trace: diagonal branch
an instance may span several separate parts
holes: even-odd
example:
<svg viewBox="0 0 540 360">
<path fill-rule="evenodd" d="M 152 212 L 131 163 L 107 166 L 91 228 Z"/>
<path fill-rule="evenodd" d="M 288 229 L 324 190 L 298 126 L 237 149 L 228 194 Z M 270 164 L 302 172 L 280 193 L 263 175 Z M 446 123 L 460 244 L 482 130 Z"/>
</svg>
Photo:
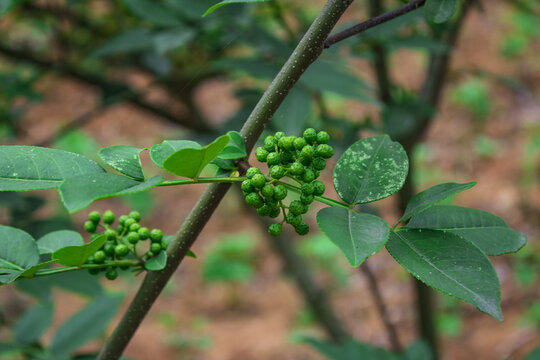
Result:
<svg viewBox="0 0 540 360">
<path fill-rule="evenodd" d="M 119 358 L 148 312 L 166 284 L 189 250 L 230 187 L 230 184 L 213 184 L 208 187 L 184 222 L 168 250 L 169 257 L 165 268 L 161 271 L 148 273 L 129 307 L 115 330 L 98 356 L 98 360 L 114 360 Z M 250 152 L 266 126 L 279 106 L 304 72 L 322 53 L 325 39 L 353 0 L 328 0 L 326 4 L 283 67 L 263 95 L 242 128 L 241 133 L 245 138 L 247 151 Z"/>
<path fill-rule="evenodd" d="M 335 44 L 348 38 L 358 34 L 381 24 L 387 22 L 412 11 L 415 10 L 424 5 L 426 0 L 413 0 L 405 5 L 397 9 L 385 13 L 375 17 L 337 33 L 328 37 L 324 43 L 324 47 L 328 48 Z"/>
</svg>

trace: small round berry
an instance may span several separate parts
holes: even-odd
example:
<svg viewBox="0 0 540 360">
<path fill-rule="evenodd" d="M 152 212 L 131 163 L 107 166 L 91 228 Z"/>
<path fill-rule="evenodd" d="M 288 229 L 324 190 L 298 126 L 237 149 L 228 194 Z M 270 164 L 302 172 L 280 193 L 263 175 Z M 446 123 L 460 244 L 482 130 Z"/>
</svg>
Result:
<svg viewBox="0 0 540 360">
<path fill-rule="evenodd" d="M 115 247 L 115 253 L 118 257 L 122 257 L 128 254 L 129 253 L 129 249 L 126 245 L 122 244 L 120 244 Z"/>
<path fill-rule="evenodd" d="M 123 225 L 118 225 L 117 230 L 116 228 L 116 232 L 119 234 L 123 234 L 122 233 L 124 230 L 125 229 Z"/>
<path fill-rule="evenodd" d="M 306 145 L 306 146 L 302 148 L 300 156 L 306 159 L 313 159 L 313 158 L 315 154 L 315 149 L 310 145 Z"/>
<path fill-rule="evenodd" d="M 321 144 L 317 146 L 316 151 L 315 151 L 317 155 L 325 159 L 331 158 L 334 154 L 334 151 L 332 147 L 326 144 Z"/>
<path fill-rule="evenodd" d="M 268 152 L 272 152 L 275 151 L 276 140 L 275 139 L 273 136 L 267 136 L 264 141 L 264 149 L 268 151 Z"/>
<path fill-rule="evenodd" d="M 302 221 L 302 219 L 301 215 L 296 215 L 289 213 L 286 218 L 286 222 L 293 226 L 295 226 L 299 225 Z"/>
<path fill-rule="evenodd" d="M 317 157 L 312 160 L 312 167 L 316 170 L 324 170 L 326 166 L 326 164 L 325 160 L 319 157 Z"/>
<path fill-rule="evenodd" d="M 314 172 L 314 176 L 316 180 L 320 175 L 320 172 L 321 171 L 317 170 L 312 171 Z"/>
<path fill-rule="evenodd" d="M 306 166 L 310 166 L 313 158 L 311 157 L 307 157 L 301 154 L 298 156 L 298 160 L 302 165 Z"/>
<path fill-rule="evenodd" d="M 109 256 L 113 256 L 115 253 L 115 244 L 112 242 L 107 242 L 104 246 L 104 250 L 105 254 Z"/>
<path fill-rule="evenodd" d="M 161 246 L 161 248 L 162 250 L 166 250 L 168 248 L 169 244 L 170 243 L 166 240 L 162 240 L 160 244 Z"/>
<path fill-rule="evenodd" d="M 86 221 L 84 224 L 84 228 L 88 233 L 92 233 L 96 231 L 97 227 L 97 225 L 91 221 Z"/>
<path fill-rule="evenodd" d="M 261 190 L 261 194 L 266 198 L 272 198 L 274 194 L 274 188 L 272 185 L 268 184 L 266 184 Z"/>
<path fill-rule="evenodd" d="M 282 225 L 279 223 L 272 223 L 268 228 L 268 232 L 273 236 L 279 236 L 282 232 Z"/>
<path fill-rule="evenodd" d="M 274 199 L 277 200 L 284 200 L 287 195 L 287 190 L 283 185 L 279 184 L 274 187 Z"/>
<path fill-rule="evenodd" d="M 137 211 L 131 211 L 129 215 L 129 217 L 136 221 L 137 222 L 139 222 L 141 219 L 141 214 Z"/>
<path fill-rule="evenodd" d="M 279 207 L 274 207 L 276 208 L 272 208 L 272 210 L 271 210 L 269 215 L 268 216 L 272 218 L 274 218 L 278 217 L 281 212 L 281 208 Z"/>
<path fill-rule="evenodd" d="M 91 257 L 90 255 L 86 261 L 86 263 L 91 264 L 93 264 L 95 259 L 94 260 L 94 256 L 92 254 Z"/>
<path fill-rule="evenodd" d="M 302 194 L 310 195 L 313 194 L 314 190 L 314 186 L 313 183 L 303 183 L 301 187 L 301 190 Z"/>
<path fill-rule="evenodd" d="M 129 228 L 129 231 L 133 232 L 137 232 L 141 227 L 138 223 L 134 223 L 136 224 L 132 224 Z"/>
<path fill-rule="evenodd" d="M 248 179 L 252 179 L 254 175 L 260 174 L 260 170 L 258 168 L 254 167 L 250 167 L 246 172 L 246 176 Z"/>
<path fill-rule="evenodd" d="M 290 166 L 290 170 L 293 175 L 301 175 L 304 171 L 304 167 L 301 163 L 297 162 L 295 162 Z"/>
<path fill-rule="evenodd" d="M 307 144 L 306 140 L 302 137 L 299 137 L 294 140 L 294 148 L 297 150 L 301 150 L 304 146 L 308 145 Z"/>
<path fill-rule="evenodd" d="M 124 225 L 125 221 L 129 219 L 130 218 L 126 215 L 122 215 L 118 220 L 118 221 L 120 225 Z"/>
<path fill-rule="evenodd" d="M 148 228 L 146 227 L 141 227 L 138 231 L 139 239 L 141 240 L 145 240 L 149 238 L 150 236 L 150 232 Z"/>
<path fill-rule="evenodd" d="M 115 213 L 110 210 L 106 210 L 103 215 L 103 219 L 104 223 L 109 224 L 109 225 L 113 223 L 114 223 L 115 217 Z"/>
<path fill-rule="evenodd" d="M 258 147 L 255 152 L 256 157 L 259 162 L 266 162 L 269 152 L 265 149 L 261 147 Z"/>
<path fill-rule="evenodd" d="M 94 223 L 94 224 L 98 224 L 100 222 L 101 218 L 101 217 L 100 213 L 96 211 L 91 211 L 88 216 L 88 220 Z"/>
<path fill-rule="evenodd" d="M 323 182 L 316 180 L 318 181 L 314 181 L 313 184 L 314 190 L 313 195 L 318 196 L 320 196 L 324 194 L 325 190 L 325 186 Z"/>
<path fill-rule="evenodd" d="M 125 228 L 129 229 L 130 226 L 136 223 L 136 220 L 132 218 L 128 218 L 127 221 L 126 219 L 123 225 Z"/>
<path fill-rule="evenodd" d="M 108 280 L 115 280 L 117 278 L 118 274 L 116 270 L 114 269 L 110 269 L 106 271 L 105 276 Z"/>
<path fill-rule="evenodd" d="M 255 189 L 251 181 L 252 180 L 246 179 L 241 184 L 241 188 L 243 192 L 245 192 L 249 193 L 254 191 Z"/>
<path fill-rule="evenodd" d="M 100 270 L 99 268 L 91 268 L 88 270 L 89 274 L 94 275 L 95 275 L 99 274 Z"/>
<path fill-rule="evenodd" d="M 307 128 L 303 133 L 303 137 L 309 145 L 315 142 L 317 138 L 317 134 L 315 129 L 311 128 Z"/>
<path fill-rule="evenodd" d="M 159 253 L 161 251 L 161 247 L 160 243 L 152 243 L 150 247 L 150 251 L 155 254 Z"/>
<path fill-rule="evenodd" d="M 265 184 L 266 186 L 266 179 L 264 175 L 260 174 L 256 174 L 251 178 L 251 182 L 254 187 L 258 189 L 262 188 Z"/>
<path fill-rule="evenodd" d="M 300 215 L 303 213 L 304 209 L 304 204 L 298 200 L 295 200 L 291 202 L 289 206 L 289 212 L 295 215 Z"/>
<path fill-rule="evenodd" d="M 286 165 L 295 161 L 295 158 L 293 152 L 287 151 L 283 151 L 280 156 L 280 160 L 281 164 Z"/>
<path fill-rule="evenodd" d="M 330 140 L 330 135 L 325 131 L 321 131 L 317 134 L 317 138 L 316 139 L 318 144 L 327 144 Z"/>
<path fill-rule="evenodd" d="M 129 234 L 128 232 L 127 238 L 128 242 L 132 244 L 136 244 L 139 240 L 140 239 L 138 233 L 136 232 L 130 232 Z"/>
<path fill-rule="evenodd" d="M 105 261 L 106 257 L 107 256 L 105 252 L 101 250 L 99 250 L 94 253 L 94 263 L 99 264 L 103 263 Z"/>
<path fill-rule="evenodd" d="M 299 225 L 295 226 L 295 230 L 297 234 L 302 235 L 306 235 L 309 231 L 309 225 L 305 222 L 301 222 Z"/>
<path fill-rule="evenodd" d="M 314 196 L 310 194 L 310 195 L 302 193 L 300 196 L 300 200 L 303 204 L 308 205 L 314 202 Z"/>
<path fill-rule="evenodd" d="M 279 165 L 275 165 L 270 169 L 270 173 L 271 177 L 275 179 L 279 179 L 283 177 L 285 174 L 285 169 L 283 166 Z"/>
<path fill-rule="evenodd" d="M 271 152 L 267 157 L 267 162 L 268 166 L 277 165 L 281 163 L 281 157 L 279 153 L 275 152 Z"/>
<path fill-rule="evenodd" d="M 163 238 L 163 233 L 161 230 L 157 229 L 153 229 L 150 233 L 150 238 L 152 242 L 160 242 Z"/>
<path fill-rule="evenodd" d="M 111 229 L 107 229 L 104 233 L 105 237 L 106 235 L 107 240 L 115 240 L 117 236 L 117 232 Z"/>
<path fill-rule="evenodd" d="M 146 257 L 149 258 L 153 257 L 154 256 L 156 255 L 151 251 L 147 251 L 146 253 Z"/>
<path fill-rule="evenodd" d="M 295 139 L 296 141 L 296 137 L 294 136 L 287 136 L 287 137 L 280 139 L 278 143 L 278 146 L 283 149 L 287 151 L 291 151 L 295 149 L 294 144 Z"/>
<path fill-rule="evenodd" d="M 258 193 L 254 192 L 249 194 L 245 197 L 245 200 L 247 204 L 254 207 L 255 208 L 259 208 L 263 206 L 264 205 L 264 201 L 263 199 Z"/>
<path fill-rule="evenodd" d="M 284 132 L 280 131 L 281 132 L 276 132 L 274 135 L 274 140 L 275 138 L 277 142 L 278 141 L 282 138 L 286 136 L 286 134 Z"/>
<path fill-rule="evenodd" d="M 303 181 L 310 183 L 315 180 L 315 173 L 310 169 L 306 169 L 306 170 L 303 175 Z"/>
<path fill-rule="evenodd" d="M 269 205 L 266 204 L 257 209 L 258 214 L 261 216 L 268 216 L 270 213 L 272 209 Z"/>
</svg>

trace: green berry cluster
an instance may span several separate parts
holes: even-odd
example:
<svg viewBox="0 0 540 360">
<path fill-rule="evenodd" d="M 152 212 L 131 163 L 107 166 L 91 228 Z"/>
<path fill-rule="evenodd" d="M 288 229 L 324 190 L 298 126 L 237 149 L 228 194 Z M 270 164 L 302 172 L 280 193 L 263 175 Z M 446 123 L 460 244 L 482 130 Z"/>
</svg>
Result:
<svg viewBox="0 0 540 360">
<path fill-rule="evenodd" d="M 307 213 L 310 204 L 314 201 L 314 197 L 323 195 L 326 185 L 317 179 L 326 166 L 326 160 L 334 156 L 334 150 L 328 143 L 330 139 L 329 133 L 322 131 L 318 132 L 311 128 L 305 130 L 301 137 L 287 136 L 281 131 L 265 138 L 263 146 L 257 148 L 255 152 L 258 161 L 267 163 L 269 170 L 265 177 L 257 167 L 250 167 L 246 173 L 247 180 L 243 181 L 241 186 L 246 202 L 257 209 L 259 215 L 277 218 L 283 210 L 284 219 L 279 223 L 273 223 L 268 230 L 271 234 L 276 236 L 282 233 L 282 226 L 284 222 L 289 223 L 300 236 L 309 233 L 309 225 L 302 220 L 302 215 Z M 278 182 L 284 177 L 288 177 L 297 181 L 302 186 L 299 200 L 294 200 L 287 206 L 282 203 L 288 193 L 287 188 Z"/>
<path fill-rule="evenodd" d="M 103 213 L 103 217 L 98 211 L 92 211 L 84 225 L 85 230 L 92 234 L 92 239 L 102 235 L 106 236 L 107 240 L 105 244 L 91 256 L 86 261 L 87 264 L 104 264 L 109 261 L 120 260 L 130 256 L 143 262 L 155 256 L 166 249 L 169 245 L 167 241 L 163 239 L 163 234 L 161 230 L 157 229 L 150 230 L 146 227 L 140 225 L 141 216 L 139 212 L 135 211 L 130 212 L 129 215 L 123 215 L 118 218 L 118 224 L 115 230 L 113 226 L 116 216 L 110 209 Z M 118 273 L 115 266 L 111 266 L 104 268 L 92 268 L 88 270 L 92 274 L 96 274 L 105 270 L 105 276 L 110 280 L 117 279 Z M 150 239 L 148 249 L 141 257 L 137 251 L 137 243 Z M 103 233 L 97 233 L 98 227 L 103 229 Z M 125 271 L 127 268 L 120 267 Z"/>
</svg>

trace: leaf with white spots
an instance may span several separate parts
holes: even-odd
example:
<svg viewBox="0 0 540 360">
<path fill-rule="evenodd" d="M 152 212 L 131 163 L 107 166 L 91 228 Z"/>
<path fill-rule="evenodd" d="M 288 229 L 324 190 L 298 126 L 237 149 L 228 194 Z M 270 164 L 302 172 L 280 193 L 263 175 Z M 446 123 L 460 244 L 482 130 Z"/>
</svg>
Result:
<svg viewBox="0 0 540 360">
<path fill-rule="evenodd" d="M 144 176 L 139 156 L 140 152 L 143 150 L 132 146 L 122 145 L 113 146 L 101 149 L 98 154 L 103 161 L 119 172 L 140 181 L 144 180 Z"/>
<path fill-rule="evenodd" d="M 17 146 L 5 145 L 0 147 L 0 191 L 21 191 L 47 189 L 57 188 L 66 178 L 90 174 L 103 173 L 104 171 L 97 163 L 81 155 L 61 150 L 40 147 L 26 146 Z"/>
<path fill-rule="evenodd" d="M 371 202 L 385 198 L 399 191 L 403 185 L 407 176 L 409 163 L 406 152 L 400 144 L 392 141 L 387 134 L 374 137 L 364 138 L 351 145 L 342 155 L 335 166 L 333 178 L 336 191 L 343 200 L 350 204 L 359 204 Z"/>
<path fill-rule="evenodd" d="M 434 230 L 412 229 L 404 229 L 399 231 L 390 233 L 390 237 L 386 245 L 388 251 L 400 265 L 424 283 L 446 294 L 453 296 L 470 303 L 480 310 L 492 316 L 499 321 L 503 320 L 500 304 L 501 297 L 499 280 L 493 266 L 486 255 L 477 247 L 470 242 L 457 235 L 447 232 Z"/>
</svg>

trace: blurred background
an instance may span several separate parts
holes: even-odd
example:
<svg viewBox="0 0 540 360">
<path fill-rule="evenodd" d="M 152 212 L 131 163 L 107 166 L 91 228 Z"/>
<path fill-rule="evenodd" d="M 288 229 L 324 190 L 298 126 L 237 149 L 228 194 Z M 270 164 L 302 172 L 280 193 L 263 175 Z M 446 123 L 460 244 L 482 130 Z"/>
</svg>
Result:
<svg viewBox="0 0 540 360">
<path fill-rule="evenodd" d="M 307 126 L 328 131 L 338 154 L 359 138 L 385 132 L 402 143 L 411 156 L 411 178 L 403 193 L 381 201 L 366 210 L 376 212 L 393 225 L 404 202 L 410 195 L 438 183 L 478 181 L 478 185 L 446 202 L 491 211 L 528 237 L 528 243 L 519 253 L 492 259 L 501 281 L 504 322 L 500 323 L 464 302 L 436 293 L 435 325 L 442 359 L 520 359 L 540 344 L 540 4 L 535 0 L 468 1 L 450 22 L 440 25 L 427 24 L 420 9 L 331 47 L 305 74 L 276 113 L 268 129 L 298 136 Z M 97 150 L 117 143 L 147 148 L 166 139 L 193 139 L 204 143 L 229 130 L 238 130 L 325 1 L 272 0 L 267 3 L 226 5 L 203 19 L 201 15 L 215 0 L 5 0 L 0 2 L 0 143 L 53 147 L 83 154 L 99 162 Z M 237 189 L 232 188 L 193 247 L 198 259 L 186 258 L 132 341 L 124 355 L 133 359 L 324 359 L 301 340 L 305 337 L 325 338 L 332 330 L 343 331 L 361 341 L 388 348 L 393 346 L 376 306 L 367 272 L 351 268 L 337 248 L 317 231 L 314 210 L 309 215 L 311 234 L 302 238 L 290 233 L 279 239 L 270 238 L 254 210 L 245 207 Z M 82 352 L 95 352 L 106 337 L 101 330 L 113 328 L 143 278 L 127 274 L 113 283 L 81 272 L 52 277 L 50 281 L 26 280 L 0 288 L 0 359 L 33 359 L 50 346 L 66 346 Z M 173 235 L 204 189 L 204 184 L 186 187 L 171 187 L 99 202 L 71 216 L 63 208 L 55 192 L 0 193 L 0 223 L 23 228 L 37 238 L 52 230 L 70 228 L 80 231 L 89 211 L 111 209 L 121 215 L 135 209 L 142 213 L 144 225 Z M 416 323 L 416 287 L 406 272 L 384 250 L 367 261 L 403 347 L 419 338 Z M 341 29 L 403 4 L 393 0 L 356 0 L 336 28 Z M 74 320 L 80 327 L 101 325 L 81 340 L 65 339 Z M 149 173 L 154 172 L 147 151 L 141 158 Z M 337 325 L 320 314 L 326 310 L 334 314 Z M 321 176 L 330 185 L 332 164 Z M 121 292 L 125 301 L 109 301 Z"/>
</svg>

